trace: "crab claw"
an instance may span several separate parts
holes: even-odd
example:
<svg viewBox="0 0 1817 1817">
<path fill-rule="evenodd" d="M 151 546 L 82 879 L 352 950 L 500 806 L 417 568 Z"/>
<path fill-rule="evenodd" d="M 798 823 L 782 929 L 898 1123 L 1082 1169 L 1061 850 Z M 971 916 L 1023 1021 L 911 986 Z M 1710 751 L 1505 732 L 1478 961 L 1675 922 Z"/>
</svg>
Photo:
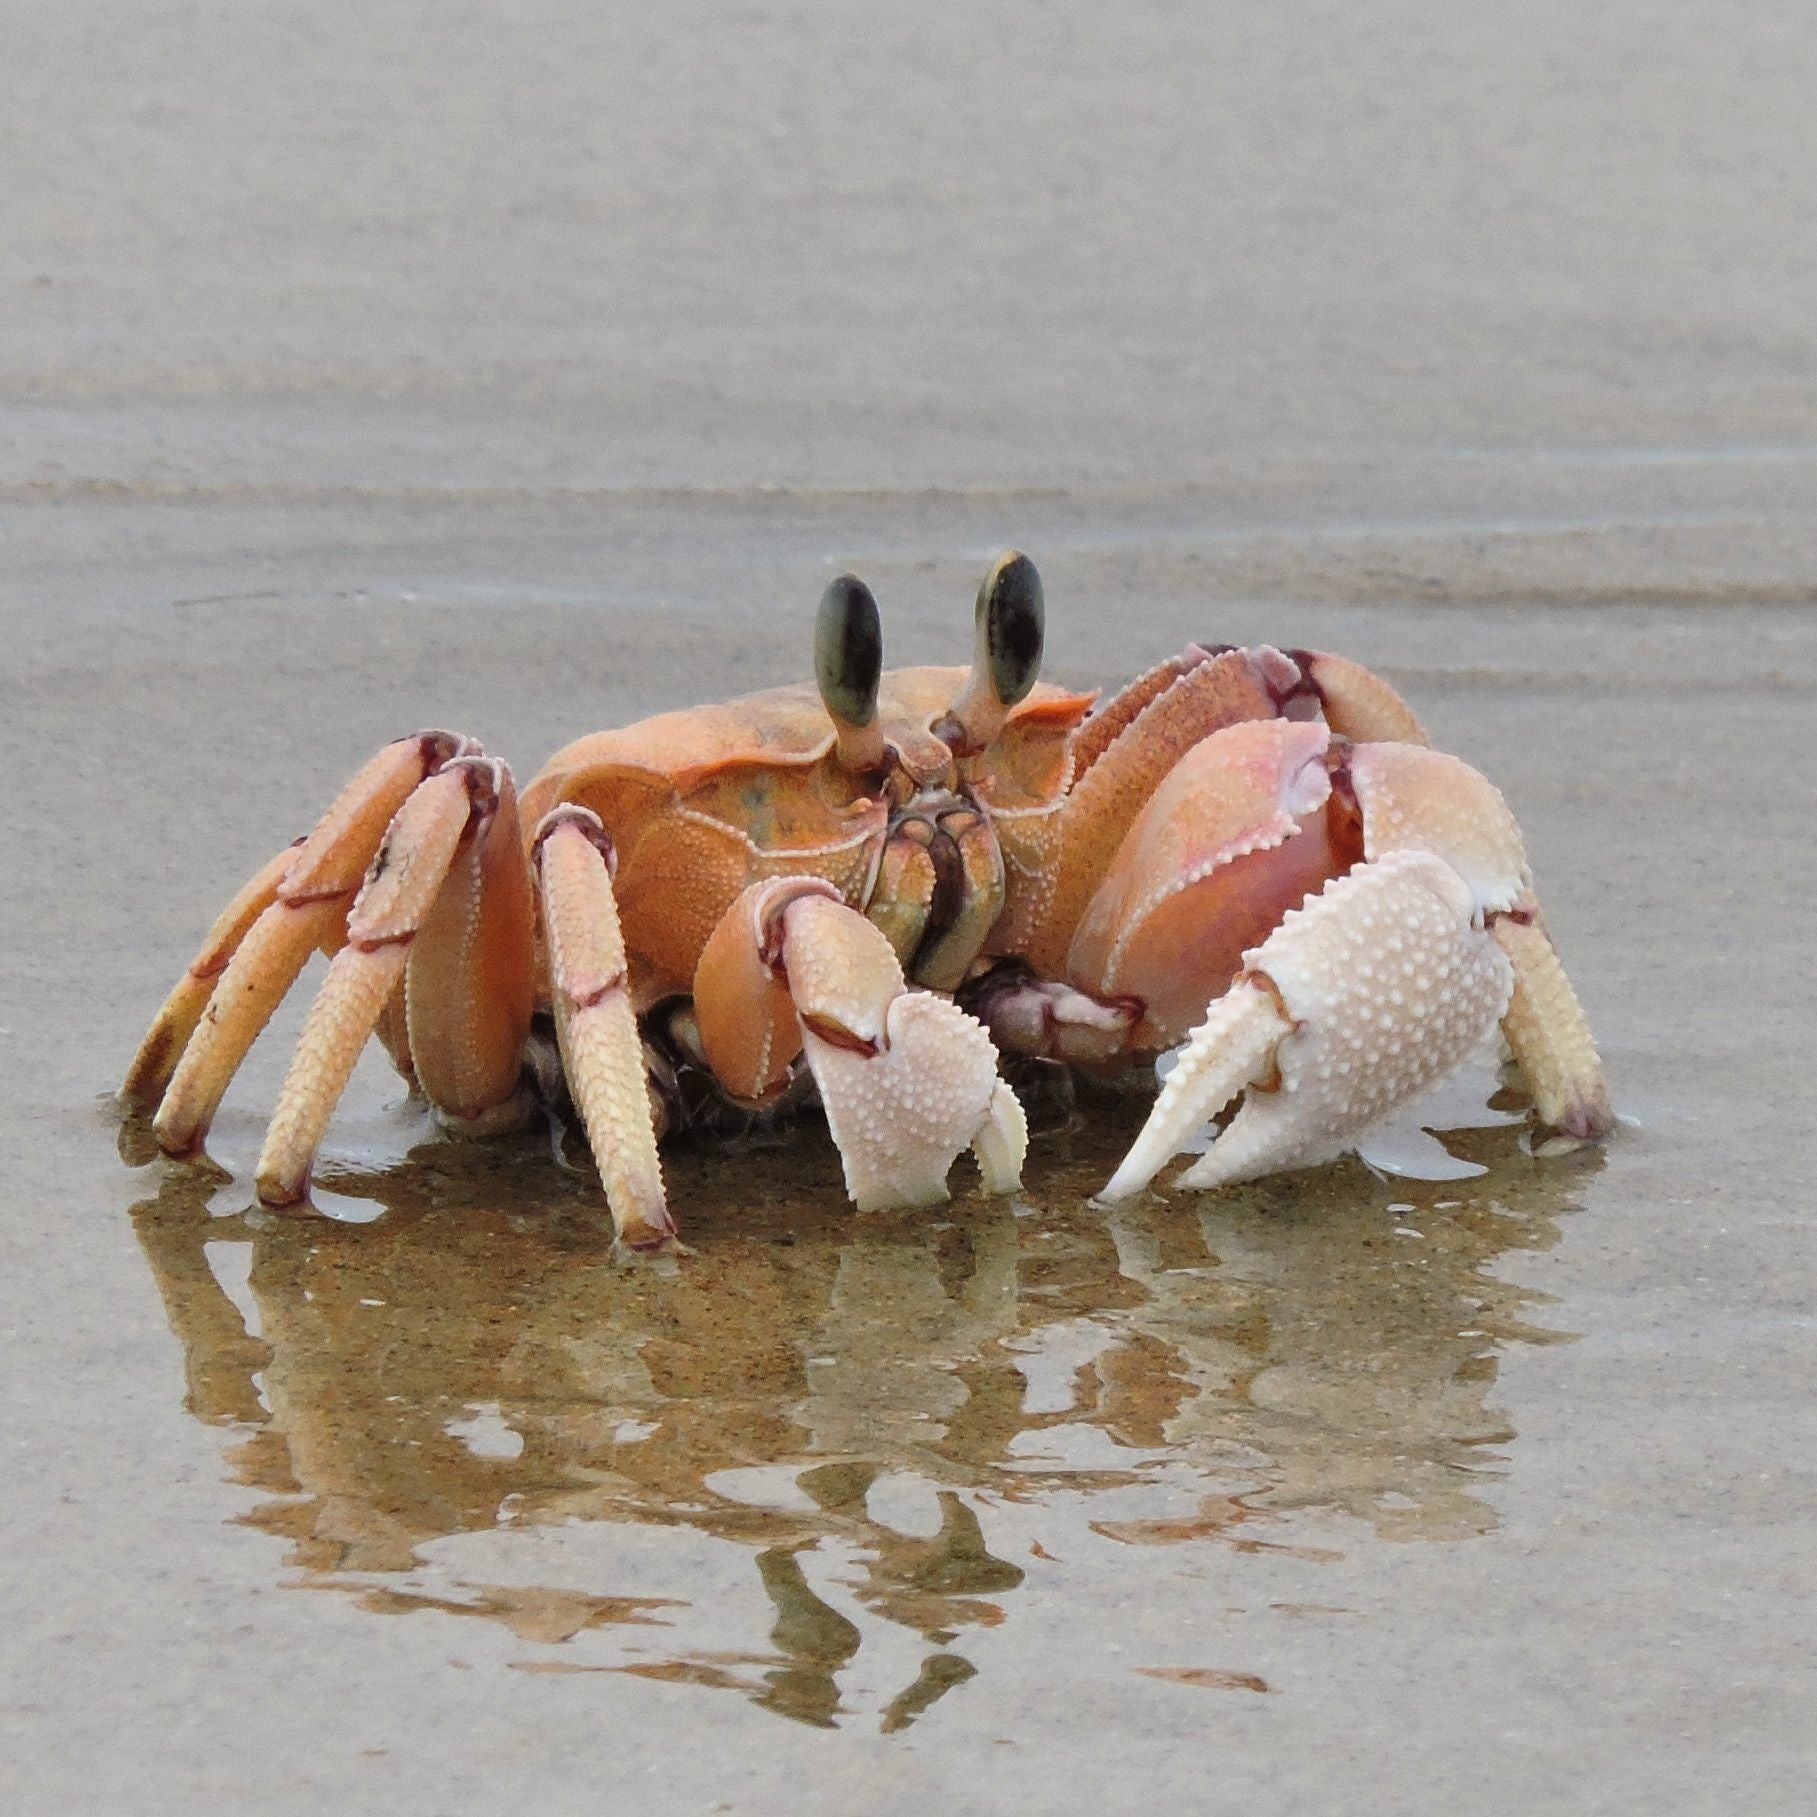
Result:
<svg viewBox="0 0 1817 1817">
<path fill-rule="evenodd" d="M 1004 1193 L 1017 1189 L 1027 1145 L 1026 1121 L 1015 1094 L 997 1076 L 995 1051 L 983 1027 L 949 1001 L 924 992 L 904 992 L 886 1006 L 878 1050 L 869 1053 L 807 1031 L 805 1048 L 842 1161 L 848 1192 L 858 1210 L 935 1204 L 950 1197 L 945 1178 L 960 1150 L 973 1146 L 987 1192 Z"/>
<path fill-rule="evenodd" d="M 949 1197 L 945 1177 L 960 1151 L 971 1145 L 989 1193 L 1012 1192 L 1018 1185 L 1028 1137 L 1020 1103 L 997 1075 L 995 1047 L 981 1024 L 943 997 L 908 989 L 897 957 L 883 933 L 817 879 L 781 879 L 753 885 L 735 901 L 704 950 L 695 980 L 695 1013 L 709 1064 L 730 1089 L 759 1101 L 775 1092 L 796 1055 L 805 1052 L 842 1162 L 849 1194 L 859 1210 L 938 1203 Z"/>
<path fill-rule="evenodd" d="M 1192 748 L 1172 769 L 1128 829 L 1105 878 L 1081 920 L 1067 955 L 1068 982 L 1103 1001 L 1132 1000 L 1144 1010 L 1140 1034 L 1152 1051 L 1174 1045 L 1238 972 L 1245 953 L 1338 868 L 1331 852 L 1326 811 L 1332 787 L 1325 763 L 1331 736 L 1324 724 L 1273 719 L 1247 721 L 1219 730 Z"/>
<path fill-rule="evenodd" d="M 1354 869 L 1291 913 L 1262 944 L 1244 955 L 1245 971 L 1192 1035 L 1138 1139 L 1100 1197 L 1109 1203 L 1134 1195 L 1239 1093 L 1247 1093 L 1235 1119 L 1177 1184 L 1208 1188 L 1331 1160 L 1375 1122 L 1451 1072 L 1488 1036 L 1508 1006 L 1514 980 L 1510 962 L 1486 927 L 1473 890 L 1450 864 L 1429 853 L 1398 849 Z"/>
</svg>

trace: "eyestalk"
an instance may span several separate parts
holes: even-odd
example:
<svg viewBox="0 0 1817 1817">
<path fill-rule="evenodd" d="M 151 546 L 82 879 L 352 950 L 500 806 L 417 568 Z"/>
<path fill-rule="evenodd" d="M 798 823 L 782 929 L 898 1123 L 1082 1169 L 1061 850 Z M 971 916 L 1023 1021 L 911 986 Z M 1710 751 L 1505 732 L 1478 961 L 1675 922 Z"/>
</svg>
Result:
<svg viewBox="0 0 1817 1817">
<path fill-rule="evenodd" d="M 966 685 L 940 730 L 961 756 L 981 751 L 997 737 L 1014 706 L 1028 695 L 1038 678 L 1043 653 L 1045 613 L 1042 583 L 1033 562 L 1013 549 L 998 556 L 985 576 L 977 597 L 975 658 Z"/>
<path fill-rule="evenodd" d="M 815 633 L 815 671 L 821 699 L 835 727 L 838 763 L 849 772 L 865 773 L 882 767 L 885 745 L 876 713 L 882 665 L 882 639 L 879 610 L 870 589 L 853 575 L 841 575 L 826 588 L 819 605 Z"/>
</svg>

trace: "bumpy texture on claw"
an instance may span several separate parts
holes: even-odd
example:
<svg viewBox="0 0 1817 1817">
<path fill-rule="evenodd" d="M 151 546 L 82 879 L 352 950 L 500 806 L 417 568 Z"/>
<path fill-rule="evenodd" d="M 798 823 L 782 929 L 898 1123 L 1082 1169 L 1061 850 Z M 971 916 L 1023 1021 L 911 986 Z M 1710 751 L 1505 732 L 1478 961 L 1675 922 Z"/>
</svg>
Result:
<svg viewBox="0 0 1817 1817">
<path fill-rule="evenodd" d="M 861 1210 L 932 1204 L 948 1198 L 946 1176 L 960 1151 L 973 1146 L 989 1192 L 1015 1190 L 1026 1150 L 1026 1127 L 1019 1102 L 997 1076 L 996 1051 L 983 1026 L 944 997 L 908 989 L 897 957 L 884 934 L 822 883 L 786 878 L 752 887 L 735 902 L 709 947 L 696 983 L 699 1025 L 716 1069 L 724 1063 L 739 1084 L 773 1090 L 785 1054 L 805 1050 L 855 1205 Z M 785 1033 L 776 1020 L 785 996 L 796 1027 Z"/>
<path fill-rule="evenodd" d="M 1421 851 L 1438 857 L 1463 880 L 1482 916 L 1511 912 L 1531 889 L 1519 827 L 1503 796 L 1477 770 L 1450 754 L 1402 743 L 1360 745 L 1351 752 L 1348 774 L 1363 816 L 1365 857 L 1374 860 L 1392 852 Z"/>
<path fill-rule="evenodd" d="M 1533 1096 L 1542 1128 L 1569 1141 L 1595 1140 L 1614 1126 L 1606 1083 L 1588 1022 L 1543 924 L 1517 823 L 1502 796 L 1486 779 L 1456 757 L 1400 743 L 1356 747 L 1349 774 L 1363 815 L 1366 854 L 1373 860 L 1393 851 L 1428 851 L 1441 858 L 1467 885 L 1495 941 L 1512 965 L 1515 985 L 1502 1027 Z"/>
<path fill-rule="evenodd" d="M 906 992 L 893 999 L 884 1010 L 880 1051 L 867 1055 L 808 1031 L 805 1044 L 854 1205 L 862 1211 L 940 1203 L 950 1197 L 946 1177 L 957 1155 L 968 1146 L 977 1148 L 989 1192 L 1011 1192 L 1019 1185 L 1027 1130 L 1015 1095 L 998 1080 L 995 1049 L 982 1026 L 947 1000 L 922 992 Z"/>
<path fill-rule="evenodd" d="M 1190 1044 L 1166 1080 L 1141 1134 L 1098 1197 L 1102 1204 L 1116 1204 L 1135 1195 L 1237 1095 L 1272 1072 L 1276 1049 L 1294 1025 L 1281 1013 L 1276 996 L 1264 985 L 1245 979 L 1212 1004 L 1205 1021 L 1192 1034 Z"/>
<path fill-rule="evenodd" d="M 1194 1033 L 1138 1141 L 1106 1192 L 1112 1198 L 1137 1192 L 1181 1145 L 1244 1086 L 1250 1088 L 1234 1121 L 1177 1183 L 1188 1188 L 1211 1188 L 1333 1159 L 1375 1122 L 1449 1074 L 1482 1043 L 1509 1004 L 1512 969 L 1496 942 L 1480 925 L 1472 891 L 1449 865 L 1426 853 L 1397 851 L 1335 880 L 1244 958 L 1249 974 Z"/>
<path fill-rule="evenodd" d="M 1393 742 L 1421 746 L 1430 743 L 1424 728 L 1397 691 L 1370 670 L 1352 660 L 1324 652 L 1297 650 L 1290 653 L 1318 698 L 1321 712 L 1334 732 L 1357 742 Z"/>
<path fill-rule="evenodd" d="M 1215 731 L 1241 722 L 1273 718 L 1274 700 L 1268 683 L 1280 654 L 1230 651 L 1191 665 L 1156 691 L 1161 671 L 1134 684 L 1141 708 L 1129 717 L 1119 700 L 1110 701 L 1105 712 L 1123 728 L 1092 762 L 1065 803 L 1063 839 L 1052 883 L 1027 950 L 1029 961 L 1039 975 L 1055 976 L 1064 968 L 1066 952 L 1085 907 L 1104 878 L 1126 833 L 1170 772 L 1191 749 Z"/>
</svg>

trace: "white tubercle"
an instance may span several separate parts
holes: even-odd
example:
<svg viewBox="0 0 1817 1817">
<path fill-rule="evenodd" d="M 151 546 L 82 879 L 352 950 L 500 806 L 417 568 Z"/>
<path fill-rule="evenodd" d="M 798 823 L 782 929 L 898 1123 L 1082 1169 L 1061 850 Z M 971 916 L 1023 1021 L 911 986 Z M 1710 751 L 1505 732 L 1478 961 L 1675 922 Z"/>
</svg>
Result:
<svg viewBox="0 0 1817 1817">
<path fill-rule="evenodd" d="M 1111 1179 L 1097 1196 L 1098 1203 L 1115 1204 L 1138 1193 L 1225 1105 L 1255 1079 L 1266 1076 L 1276 1046 L 1291 1033 L 1291 1025 L 1280 1014 L 1269 991 L 1244 981 L 1212 1003 L 1205 1022 L 1193 1032 L 1168 1074 L 1145 1126 Z"/>
<path fill-rule="evenodd" d="M 1425 852 L 1398 851 L 1358 867 L 1289 914 L 1263 944 L 1243 955 L 1246 969 L 1255 975 L 1215 1002 L 1170 1072 L 1148 1122 L 1101 1198 L 1111 1202 L 1137 1191 L 1241 1090 L 1248 1089 L 1235 1119 L 1176 1184 L 1203 1189 L 1321 1163 L 1347 1150 L 1364 1131 L 1448 1075 L 1478 1048 L 1505 1010 L 1512 986 L 1512 969 L 1492 938 L 1476 924 L 1477 904 L 1471 889 L 1449 865 Z"/>
<path fill-rule="evenodd" d="M 960 1151 L 977 1142 L 988 1191 L 1013 1190 L 1018 1183 L 1027 1134 L 1019 1105 L 997 1077 L 995 1048 L 982 1025 L 944 998 L 914 990 L 891 999 L 885 1012 L 885 1045 L 872 1055 L 828 1042 L 803 1025 L 806 1051 L 841 1159 L 850 1196 L 858 1210 L 937 1203 L 948 1198 L 946 1175 Z"/>
<path fill-rule="evenodd" d="M 1475 924 L 1474 893 L 1450 866 L 1427 853 L 1392 852 L 1339 878 L 1293 915 L 1245 960 L 1271 980 L 1296 1028 L 1275 1050 L 1279 1089 L 1249 1093 L 1234 1122 L 1178 1183 L 1191 1188 L 1211 1187 L 1333 1159 L 1381 1119 L 1451 1073 L 1479 1047 L 1508 1006 L 1512 969 L 1492 938 Z"/>
</svg>

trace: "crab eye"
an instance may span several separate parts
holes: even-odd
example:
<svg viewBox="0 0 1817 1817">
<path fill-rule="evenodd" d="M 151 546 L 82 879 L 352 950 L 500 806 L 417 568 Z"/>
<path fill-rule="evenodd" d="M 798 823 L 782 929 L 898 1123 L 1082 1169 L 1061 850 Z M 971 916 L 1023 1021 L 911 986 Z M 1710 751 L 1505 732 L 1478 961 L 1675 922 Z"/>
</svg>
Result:
<svg viewBox="0 0 1817 1817">
<path fill-rule="evenodd" d="M 834 722 L 859 728 L 868 725 L 875 716 L 882 665 L 882 639 L 878 606 L 868 587 L 852 575 L 843 575 L 828 585 L 819 604 L 815 640 L 816 677 L 823 702 Z"/>
<path fill-rule="evenodd" d="M 976 605 L 976 641 L 972 666 L 962 691 L 945 718 L 933 729 L 958 756 L 970 756 L 985 750 L 1003 730 L 1011 710 L 1030 693 L 1038 677 L 1044 645 L 1044 601 L 1042 583 L 1032 561 L 1014 550 L 1005 552 L 994 561 L 979 589 Z"/>
<path fill-rule="evenodd" d="M 1038 678 L 1044 647 L 1044 599 L 1041 581 L 1034 564 L 1022 553 L 1010 550 L 997 558 L 981 585 L 977 599 L 978 657 L 981 667 L 987 664 L 992 691 L 1005 708 L 1013 707 L 1026 697 Z"/>
<path fill-rule="evenodd" d="M 882 639 L 878 606 L 868 587 L 851 575 L 842 575 L 828 586 L 819 604 L 815 638 L 815 670 L 820 696 L 836 732 L 838 764 L 853 775 L 866 776 L 883 765 L 885 750 L 877 709 L 882 663 Z"/>
</svg>

